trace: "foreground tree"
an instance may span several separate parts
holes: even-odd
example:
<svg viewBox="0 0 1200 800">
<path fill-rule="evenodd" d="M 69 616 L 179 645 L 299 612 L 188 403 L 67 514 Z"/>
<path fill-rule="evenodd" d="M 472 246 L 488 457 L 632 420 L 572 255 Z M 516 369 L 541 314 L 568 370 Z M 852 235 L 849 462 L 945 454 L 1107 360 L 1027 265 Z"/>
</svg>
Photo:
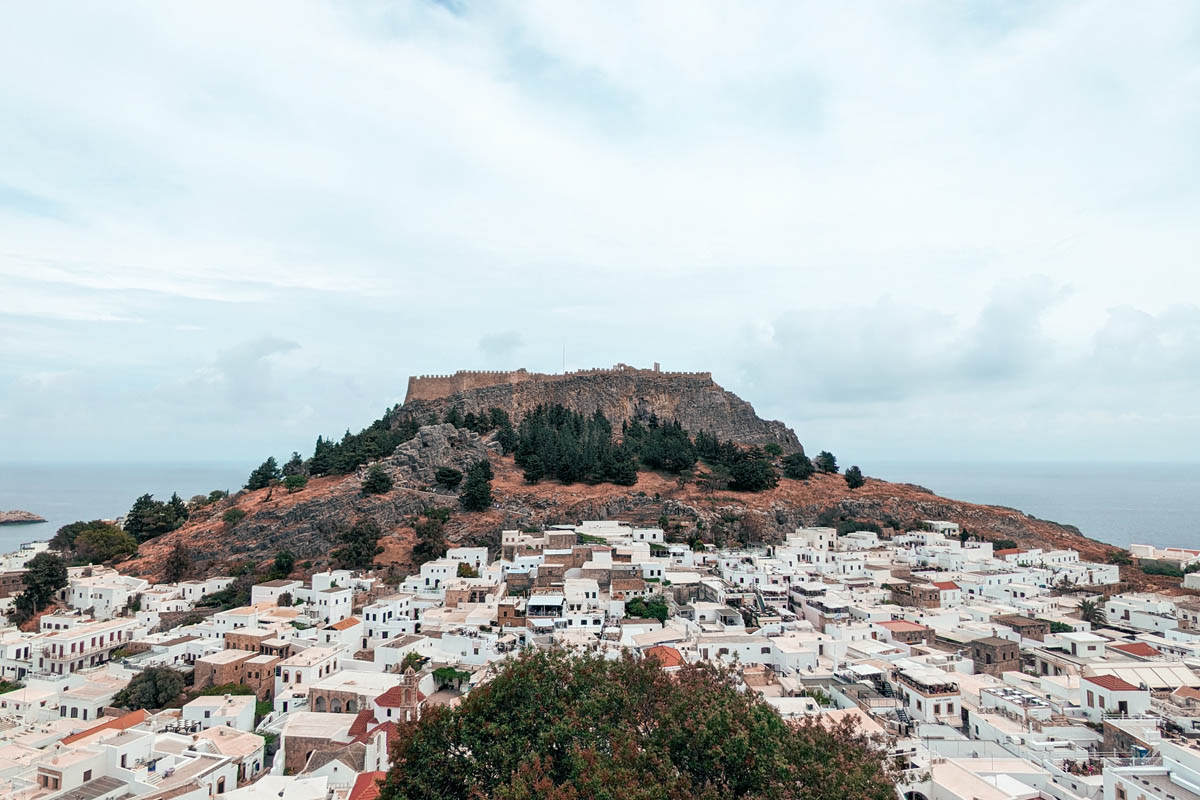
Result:
<svg viewBox="0 0 1200 800">
<path fill-rule="evenodd" d="M 164 667 L 149 667 L 134 676 L 128 685 L 114 696 L 113 702 L 116 706 L 133 710 L 142 709 L 161 709 L 175 702 L 183 691 L 185 684 L 184 676 L 175 670 Z"/>
<path fill-rule="evenodd" d="M 737 690 L 729 674 L 708 666 L 689 665 L 668 676 L 653 659 L 607 659 L 596 653 L 530 651 L 501 667 L 495 679 L 471 692 L 458 707 L 432 707 L 421 720 L 401 726 L 391 769 L 382 788 L 382 800 L 432 800 L 436 798 L 495 798 L 499 800 L 530 800 L 537 798 L 630 798 L 634 800 L 719 800 L 726 798 L 783 798 L 814 800 L 890 800 L 896 793 L 879 751 L 850 725 L 789 724 L 758 696 Z"/>
</svg>

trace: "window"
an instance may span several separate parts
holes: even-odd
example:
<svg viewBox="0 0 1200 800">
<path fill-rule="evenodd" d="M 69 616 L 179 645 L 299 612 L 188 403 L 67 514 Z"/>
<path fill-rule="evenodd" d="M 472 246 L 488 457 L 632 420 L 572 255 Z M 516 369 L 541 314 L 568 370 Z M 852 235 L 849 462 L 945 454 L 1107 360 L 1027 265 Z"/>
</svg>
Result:
<svg viewBox="0 0 1200 800">
<path fill-rule="evenodd" d="M 86 782 L 90 781 L 92 777 L 92 770 L 89 769 L 84 771 L 83 776 L 83 781 Z"/>
</svg>

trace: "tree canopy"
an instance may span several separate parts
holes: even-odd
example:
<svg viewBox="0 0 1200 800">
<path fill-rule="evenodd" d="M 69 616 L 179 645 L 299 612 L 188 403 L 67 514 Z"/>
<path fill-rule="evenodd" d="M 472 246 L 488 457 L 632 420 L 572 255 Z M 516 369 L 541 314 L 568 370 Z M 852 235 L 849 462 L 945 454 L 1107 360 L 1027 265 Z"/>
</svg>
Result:
<svg viewBox="0 0 1200 800">
<path fill-rule="evenodd" d="M 382 788 L 382 800 L 425 800 L 467 797 L 506 800 L 589 798 L 632 800 L 718 800 L 725 798 L 789 798 L 811 800 L 890 800 L 896 792 L 880 752 L 850 725 L 793 724 L 784 721 L 760 696 L 737 690 L 729 673 L 706 665 L 688 665 L 670 676 L 652 659 L 607 659 L 598 653 L 531 650 L 500 667 L 495 679 L 473 690 L 457 707 L 439 706 L 428 710 L 420 720 L 401 726 L 391 769 Z"/>
<path fill-rule="evenodd" d="M 143 709 L 161 709 L 175 702 L 183 692 L 185 685 L 185 680 L 182 674 L 173 669 L 165 667 L 148 667 L 133 677 L 129 684 L 115 695 L 113 701 L 114 705 L 132 710 Z"/>
<path fill-rule="evenodd" d="M 26 589 L 13 600 L 13 609 L 9 616 L 14 621 L 19 623 L 29 619 L 52 601 L 56 593 L 68 585 L 68 575 L 65 562 L 59 555 L 42 551 L 25 563 L 26 571 L 21 578 Z"/>
<path fill-rule="evenodd" d="M 377 545 L 382 532 L 378 523 L 370 518 L 360 518 L 353 526 L 338 537 L 343 546 L 332 553 L 334 563 L 337 568 L 348 569 L 366 569 L 371 567 L 377 554 L 383 550 Z"/>
<path fill-rule="evenodd" d="M 858 465 L 853 465 L 846 470 L 844 474 L 844 478 L 847 484 L 850 489 L 855 489 L 859 488 L 865 484 L 865 478 Z"/>
<path fill-rule="evenodd" d="M 132 554 L 137 551 L 138 544 L 134 537 L 116 525 L 102 520 L 93 520 L 89 522 L 80 521 L 61 527 L 51 541 L 51 547 L 67 554 L 72 562 L 78 564 L 101 563 L 122 555 Z"/>
<path fill-rule="evenodd" d="M 249 490 L 255 490 L 268 487 L 281 478 L 283 473 L 273 456 L 267 458 L 260 466 L 253 470 L 244 487 Z"/>
<path fill-rule="evenodd" d="M 822 473 L 827 474 L 836 474 L 838 469 L 836 457 L 830 451 L 821 451 L 814 461 L 816 469 Z"/>
<path fill-rule="evenodd" d="M 492 470 L 490 463 L 485 459 L 481 459 L 469 468 L 459 499 L 464 510 L 471 511 L 485 511 L 491 506 L 492 500 L 491 486 Z"/>
<path fill-rule="evenodd" d="M 393 488 L 394 482 L 390 475 L 379 465 L 375 465 L 369 469 L 366 476 L 362 482 L 361 488 L 364 494 L 385 494 Z"/>
<path fill-rule="evenodd" d="M 173 530 L 183 525 L 188 517 L 187 507 L 177 493 L 173 493 L 168 501 L 156 501 L 151 494 L 144 494 L 136 499 L 125 519 L 124 529 L 138 541 L 142 542 Z"/>
<path fill-rule="evenodd" d="M 806 480 L 814 474 L 815 468 L 810 458 L 802 452 L 790 454 L 783 459 L 783 473 L 786 478 L 797 480 Z"/>
</svg>

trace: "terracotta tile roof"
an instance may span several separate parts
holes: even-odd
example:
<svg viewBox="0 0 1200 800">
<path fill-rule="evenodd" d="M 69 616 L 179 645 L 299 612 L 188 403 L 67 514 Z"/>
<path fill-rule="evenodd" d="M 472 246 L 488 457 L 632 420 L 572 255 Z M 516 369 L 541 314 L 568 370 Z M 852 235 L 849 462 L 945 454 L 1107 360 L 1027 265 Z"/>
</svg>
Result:
<svg viewBox="0 0 1200 800">
<path fill-rule="evenodd" d="M 891 620 L 877 623 L 893 632 L 915 632 L 929 630 L 926 626 L 903 620 Z"/>
<path fill-rule="evenodd" d="M 137 710 L 105 721 L 81 732 L 64 737 L 61 741 L 62 745 L 69 744 L 104 730 L 110 730 L 123 731 L 142 723 L 150 716 L 145 710 Z"/>
<path fill-rule="evenodd" d="M 678 650 L 672 647 L 663 645 L 659 645 L 646 649 L 646 656 L 657 660 L 663 668 L 670 668 L 683 666 L 685 662 Z"/>
<path fill-rule="evenodd" d="M 961 590 L 958 584 L 952 581 L 945 581 L 943 582 L 933 582 L 933 585 L 939 589 L 944 591 L 949 590 Z"/>
<path fill-rule="evenodd" d="M 1112 648 L 1132 655 L 1144 657 L 1153 657 L 1163 655 L 1160 651 L 1146 643 L 1142 642 L 1134 642 L 1132 643 L 1123 643 L 1111 645 Z"/>
<path fill-rule="evenodd" d="M 352 738 L 356 738 L 366 733 L 371 724 L 375 724 L 375 720 L 373 711 L 367 709 L 358 712 L 348 732 Z"/>
<path fill-rule="evenodd" d="M 1111 691 L 1119 691 L 1123 692 L 1134 691 L 1140 691 L 1138 687 L 1116 676 L 1108 675 L 1101 675 L 1097 676 L 1085 676 L 1084 679 L 1088 681 Z"/>
<path fill-rule="evenodd" d="M 366 772 L 358 775 L 348 797 L 348 800 L 375 800 L 379 797 L 381 790 L 380 782 L 386 777 L 386 772 Z"/>
<path fill-rule="evenodd" d="M 361 623 L 356 617 L 350 617 L 327 626 L 327 628 L 340 631 L 345 630 Z"/>
<path fill-rule="evenodd" d="M 386 707 L 400 707 L 404 705 L 403 700 L 403 693 L 404 687 L 400 685 L 396 685 L 376 697 L 375 701 L 379 706 Z M 417 691 L 418 702 L 425 699 L 425 695 L 421 692 Z"/>
<path fill-rule="evenodd" d="M 993 550 L 993 555 L 996 557 L 1001 557 L 1019 554 L 1026 551 L 1016 548 L 1010 548 L 1006 549 Z"/>
</svg>

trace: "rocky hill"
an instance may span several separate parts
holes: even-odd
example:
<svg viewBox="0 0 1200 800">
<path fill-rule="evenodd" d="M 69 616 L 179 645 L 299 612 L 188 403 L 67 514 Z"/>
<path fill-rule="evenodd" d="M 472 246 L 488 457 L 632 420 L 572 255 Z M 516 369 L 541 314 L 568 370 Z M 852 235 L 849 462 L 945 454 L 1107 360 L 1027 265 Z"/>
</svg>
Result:
<svg viewBox="0 0 1200 800">
<path fill-rule="evenodd" d="M 786 453 L 803 450 L 795 432 L 781 422 L 760 419 L 750 404 L 715 383 L 709 373 L 668 372 L 617 365 L 611 369 L 591 370 L 554 375 L 542 375 L 519 370 L 511 372 L 461 372 L 445 376 L 420 376 L 411 378 L 403 410 L 424 421 L 431 416 L 441 421 L 452 407 L 476 414 L 500 407 L 516 421 L 540 405 L 559 404 L 587 415 L 600 411 L 618 428 L 622 422 L 655 414 L 662 420 L 676 420 L 691 433 L 706 432 L 720 439 L 751 445 L 778 444 Z"/>
<path fill-rule="evenodd" d="M 705 542 L 777 541 L 798 526 L 851 520 L 878 525 L 887 533 L 922 519 L 948 519 L 989 540 L 1010 539 L 1028 547 L 1074 547 L 1087 559 L 1103 560 L 1112 547 L 1083 537 L 1075 529 L 1026 515 L 1013 509 L 967 503 L 940 497 L 920 487 L 868 478 L 865 485 L 852 491 L 840 475 L 817 475 L 806 481 L 782 479 L 776 488 L 758 493 L 704 490 L 700 484 L 657 473 L 641 472 L 636 486 L 543 483 L 527 485 L 511 457 L 501 456 L 491 440 L 446 424 L 422 427 L 416 436 L 381 463 L 396 485 L 383 495 L 363 495 L 360 475 L 315 478 L 302 490 L 290 495 L 280 487 L 241 493 L 195 512 L 184 527 L 142 545 L 138 557 L 121 565 L 123 572 L 158 577 L 173 546 L 184 543 L 195 556 L 197 573 L 218 575 L 248 561 L 265 564 L 282 548 L 290 549 L 307 572 L 325 568 L 340 532 L 362 517 L 376 520 L 384 530 L 383 551 L 376 562 L 398 575 L 412 570 L 413 520 L 427 506 L 444 506 L 453 512 L 445 531 L 451 544 L 497 544 L 500 530 L 608 518 L 652 525 L 667 517 L 670 536 L 684 540 L 696 534 Z M 439 466 L 465 468 L 480 458 L 490 458 L 495 472 L 493 509 L 477 513 L 461 512 L 456 495 L 434 485 L 433 472 Z M 231 528 L 222 521 L 223 512 L 236 505 L 248 515 Z"/>
</svg>

